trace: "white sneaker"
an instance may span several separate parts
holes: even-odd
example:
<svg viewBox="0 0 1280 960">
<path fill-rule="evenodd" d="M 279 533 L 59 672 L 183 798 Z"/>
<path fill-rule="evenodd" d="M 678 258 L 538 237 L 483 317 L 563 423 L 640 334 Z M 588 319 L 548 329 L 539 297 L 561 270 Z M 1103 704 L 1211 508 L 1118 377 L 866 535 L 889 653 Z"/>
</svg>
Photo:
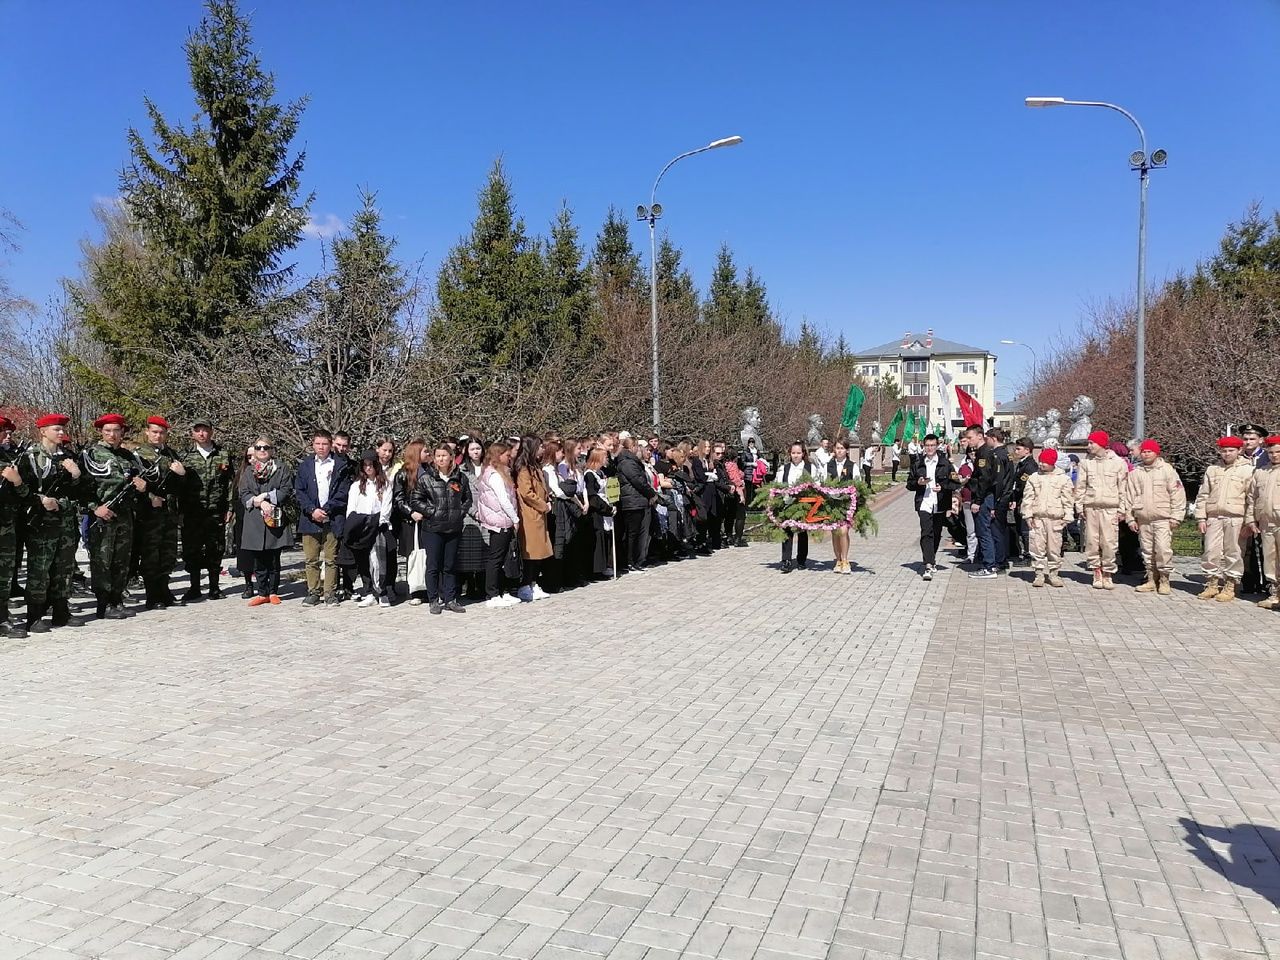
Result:
<svg viewBox="0 0 1280 960">
<path fill-rule="evenodd" d="M 534 583 L 531 590 L 531 599 L 534 601 L 547 598 L 551 595 L 547 593 L 538 585 Z"/>
<path fill-rule="evenodd" d="M 392 604 L 388 596 L 383 596 L 378 599 L 378 606 L 381 608 L 390 608 Z"/>
<path fill-rule="evenodd" d="M 534 598 L 532 590 L 529 586 L 521 586 L 517 592 L 517 597 L 519 602 L 532 602 Z"/>
<path fill-rule="evenodd" d="M 413 597 L 408 601 L 408 605 L 413 606 L 421 606 L 423 603 L 422 599 L 418 597 Z"/>
<path fill-rule="evenodd" d="M 373 595 L 367 595 L 358 601 L 357 606 L 363 608 L 371 607 L 376 605 L 378 601 Z"/>
<path fill-rule="evenodd" d="M 521 602 L 510 595 L 498 595 L 485 601 L 484 606 L 492 609 L 504 608 Z"/>
</svg>

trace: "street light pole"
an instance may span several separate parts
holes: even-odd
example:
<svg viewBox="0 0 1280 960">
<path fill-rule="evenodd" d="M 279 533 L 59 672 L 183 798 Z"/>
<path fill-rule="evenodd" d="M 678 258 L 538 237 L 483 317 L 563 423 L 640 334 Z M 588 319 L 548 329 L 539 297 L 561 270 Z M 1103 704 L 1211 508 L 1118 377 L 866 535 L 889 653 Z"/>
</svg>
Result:
<svg viewBox="0 0 1280 960">
<path fill-rule="evenodd" d="M 1130 168 L 1139 173 L 1140 185 L 1137 286 L 1135 388 L 1134 434 L 1141 439 L 1145 434 L 1145 314 L 1146 222 L 1147 193 L 1150 169 L 1164 167 L 1167 163 L 1167 151 L 1159 149 L 1148 156 L 1145 131 L 1135 116 L 1124 108 L 1110 102 L 1069 100 L 1058 97 L 1029 97 L 1024 100 L 1027 107 L 1038 108 L 1070 105 L 1106 108 L 1122 114 L 1135 126 L 1140 138 L 1141 150 L 1130 155 Z"/>
<path fill-rule="evenodd" d="M 651 377 L 653 430 L 657 433 L 660 428 L 660 383 L 657 308 L 658 303 L 656 261 L 656 220 L 662 215 L 662 206 L 656 203 L 656 190 L 664 175 L 674 164 L 683 159 L 718 148 L 737 145 L 744 141 L 741 136 L 732 136 L 713 141 L 705 146 L 680 154 L 667 163 L 660 172 L 654 182 L 649 206 L 639 205 L 637 209 L 637 220 L 648 221 L 651 250 Z"/>
<path fill-rule="evenodd" d="M 1033 385 L 1036 381 L 1037 377 L 1038 357 L 1035 350 L 1028 344 L 1019 341 L 1008 339 L 1001 339 L 1000 343 L 1008 345 L 1019 345 L 1024 347 L 1031 351 L 1033 359 L 1032 364 L 1032 377 Z"/>
</svg>

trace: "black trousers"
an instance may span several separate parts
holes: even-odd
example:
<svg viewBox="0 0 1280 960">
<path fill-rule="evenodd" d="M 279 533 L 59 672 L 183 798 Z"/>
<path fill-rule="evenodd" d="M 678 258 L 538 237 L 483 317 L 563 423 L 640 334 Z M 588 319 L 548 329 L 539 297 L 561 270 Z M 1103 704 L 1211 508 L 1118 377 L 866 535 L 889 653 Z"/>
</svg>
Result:
<svg viewBox="0 0 1280 960">
<path fill-rule="evenodd" d="M 455 573 L 458 549 L 461 538 L 461 532 L 441 533 L 426 531 L 423 536 L 426 555 L 426 589 L 428 600 L 448 603 L 456 599 L 456 578 Z"/>
<path fill-rule="evenodd" d="M 899 467 L 899 460 L 891 460 L 891 482 L 896 482 L 896 475 L 898 471 Z"/>
<path fill-rule="evenodd" d="M 872 468 L 866 464 L 861 467 L 863 481 L 869 486 L 871 485 Z"/>
<path fill-rule="evenodd" d="M 936 555 L 946 515 L 938 512 L 918 512 L 920 527 L 920 543 L 922 559 L 926 565 L 933 565 L 936 560 Z"/>
<path fill-rule="evenodd" d="M 256 576 L 257 591 L 259 596 L 264 597 L 279 593 L 279 587 L 281 568 L 281 550 L 277 549 L 252 551 L 253 562 L 253 571 Z"/>
<path fill-rule="evenodd" d="M 1248 536 L 1241 544 L 1245 569 L 1241 580 L 1240 589 L 1241 593 L 1250 594 L 1258 594 L 1266 592 L 1261 559 L 1261 538 L 1257 536 Z"/>
<path fill-rule="evenodd" d="M 617 547 L 617 560 L 621 573 L 629 569 L 636 569 L 644 565 L 644 543 L 643 527 L 649 515 L 648 508 L 620 510 L 617 514 L 618 522 L 616 531 L 619 536 Z"/>
<path fill-rule="evenodd" d="M 795 558 L 798 563 L 803 563 L 807 561 L 809 541 L 808 531 L 802 530 L 786 529 L 785 538 L 782 544 L 782 559 L 784 563 L 790 561 L 792 556 L 793 542 L 795 545 Z"/>
<path fill-rule="evenodd" d="M 485 588 L 486 599 L 493 599 L 501 594 L 504 581 L 504 570 L 506 557 L 509 551 L 515 529 L 497 531 L 489 530 L 489 542 L 486 555 Z"/>
</svg>

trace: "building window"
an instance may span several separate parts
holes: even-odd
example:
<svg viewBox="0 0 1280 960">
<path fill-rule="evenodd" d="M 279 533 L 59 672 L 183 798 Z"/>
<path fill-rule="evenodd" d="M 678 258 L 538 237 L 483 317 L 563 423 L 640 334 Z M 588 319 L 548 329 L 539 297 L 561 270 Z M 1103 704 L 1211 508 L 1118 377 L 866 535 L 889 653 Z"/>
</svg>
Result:
<svg viewBox="0 0 1280 960">
<path fill-rule="evenodd" d="M 968 361 L 961 361 L 959 364 L 959 372 L 962 374 L 976 375 L 977 371 L 977 366 L 976 362 Z"/>
<path fill-rule="evenodd" d="M 878 378 L 879 376 L 879 364 L 864 364 L 861 368 L 861 375 L 865 377 Z"/>
<path fill-rule="evenodd" d="M 909 388 L 908 395 L 913 396 L 927 396 L 929 392 L 928 384 L 924 383 L 913 383 L 908 385 Z"/>
<path fill-rule="evenodd" d="M 888 364 L 888 374 L 892 375 L 898 373 L 898 368 L 896 363 Z"/>
<path fill-rule="evenodd" d="M 910 360 L 904 362 L 904 373 L 926 373 L 928 370 L 928 360 Z"/>
<path fill-rule="evenodd" d="M 965 384 L 958 384 L 959 388 L 963 390 L 971 396 L 977 397 L 977 389 L 976 384 L 969 383 Z"/>
</svg>

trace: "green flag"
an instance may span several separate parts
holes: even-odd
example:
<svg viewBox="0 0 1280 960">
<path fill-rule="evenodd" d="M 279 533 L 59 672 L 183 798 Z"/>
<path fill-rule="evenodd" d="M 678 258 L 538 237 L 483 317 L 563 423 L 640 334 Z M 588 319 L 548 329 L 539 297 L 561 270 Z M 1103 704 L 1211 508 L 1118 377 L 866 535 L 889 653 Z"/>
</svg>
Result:
<svg viewBox="0 0 1280 960">
<path fill-rule="evenodd" d="M 895 413 L 882 437 L 882 442 L 887 446 L 891 446 L 895 441 L 895 436 L 902 425 L 903 411 L 900 407 Z"/>
<path fill-rule="evenodd" d="M 865 398 L 863 390 L 855 383 L 850 387 L 841 421 L 842 427 L 851 434 L 857 423 Z"/>
<path fill-rule="evenodd" d="M 913 408 L 906 413 L 905 425 L 903 430 L 902 439 L 909 442 L 915 438 L 916 426 L 916 414 Z"/>
</svg>

